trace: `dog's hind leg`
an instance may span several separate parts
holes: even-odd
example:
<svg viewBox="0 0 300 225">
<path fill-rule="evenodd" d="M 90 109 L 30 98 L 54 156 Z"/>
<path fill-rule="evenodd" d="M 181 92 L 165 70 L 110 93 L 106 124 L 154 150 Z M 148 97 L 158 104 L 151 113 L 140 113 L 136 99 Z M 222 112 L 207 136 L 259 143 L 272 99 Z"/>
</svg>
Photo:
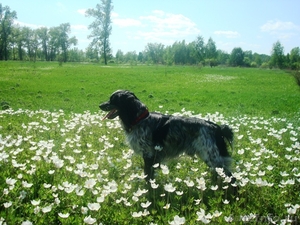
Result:
<svg viewBox="0 0 300 225">
<path fill-rule="evenodd" d="M 151 156 L 153 157 L 146 156 L 148 155 L 143 155 L 144 163 L 144 174 L 147 175 L 145 179 L 146 181 L 150 181 L 149 180 L 154 178 L 154 170 L 153 166 L 155 163 L 155 157 Z"/>
</svg>

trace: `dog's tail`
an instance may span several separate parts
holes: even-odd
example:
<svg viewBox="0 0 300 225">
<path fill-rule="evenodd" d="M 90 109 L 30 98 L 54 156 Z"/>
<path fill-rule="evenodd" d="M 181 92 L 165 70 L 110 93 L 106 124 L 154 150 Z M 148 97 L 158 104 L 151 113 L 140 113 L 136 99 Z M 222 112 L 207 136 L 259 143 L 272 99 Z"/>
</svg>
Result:
<svg viewBox="0 0 300 225">
<path fill-rule="evenodd" d="M 233 146 L 234 134 L 231 128 L 227 125 L 221 125 L 220 128 L 221 126 L 221 131 L 223 136 L 229 143 L 232 150 L 233 150 Z"/>
</svg>

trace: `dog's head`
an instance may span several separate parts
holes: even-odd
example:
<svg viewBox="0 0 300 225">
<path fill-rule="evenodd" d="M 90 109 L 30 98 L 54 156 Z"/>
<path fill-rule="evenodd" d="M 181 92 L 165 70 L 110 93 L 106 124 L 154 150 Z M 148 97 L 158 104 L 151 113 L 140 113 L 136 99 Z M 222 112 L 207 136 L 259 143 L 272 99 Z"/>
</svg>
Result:
<svg viewBox="0 0 300 225">
<path fill-rule="evenodd" d="M 101 110 L 106 111 L 108 112 L 104 119 L 113 119 L 118 116 L 119 116 L 125 126 L 125 127 L 129 128 L 134 125 L 135 125 L 136 121 L 142 114 L 146 112 L 148 113 L 146 106 L 142 103 L 140 101 L 132 92 L 125 90 L 118 90 L 113 93 L 110 97 L 109 101 L 103 103 L 99 106 Z"/>
</svg>

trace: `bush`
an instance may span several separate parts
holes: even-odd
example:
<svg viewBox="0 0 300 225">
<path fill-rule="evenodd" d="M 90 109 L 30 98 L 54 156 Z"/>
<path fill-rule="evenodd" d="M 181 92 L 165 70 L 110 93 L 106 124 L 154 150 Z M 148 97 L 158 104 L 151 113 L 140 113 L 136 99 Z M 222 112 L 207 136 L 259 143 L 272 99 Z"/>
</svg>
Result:
<svg viewBox="0 0 300 225">
<path fill-rule="evenodd" d="M 299 87 L 300 85 L 300 71 L 298 71 L 294 73 L 294 77 L 296 81 L 296 82 L 298 85 Z"/>
<path fill-rule="evenodd" d="M 263 64 L 259 67 L 265 69 L 269 68 L 269 63 L 265 62 L 263 63 L 261 63 Z"/>
<path fill-rule="evenodd" d="M 258 67 L 257 66 L 257 63 L 255 62 L 251 62 L 250 66 L 254 68 Z"/>
</svg>

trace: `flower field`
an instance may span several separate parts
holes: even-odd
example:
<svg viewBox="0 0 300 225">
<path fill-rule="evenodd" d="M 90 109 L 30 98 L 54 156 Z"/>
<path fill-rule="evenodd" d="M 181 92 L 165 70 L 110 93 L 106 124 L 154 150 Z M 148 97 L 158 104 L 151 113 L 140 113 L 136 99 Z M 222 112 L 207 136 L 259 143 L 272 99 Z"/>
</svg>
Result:
<svg viewBox="0 0 300 225">
<path fill-rule="evenodd" d="M 219 178 L 214 180 L 209 169 L 200 159 L 183 156 L 161 165 L 155 165 L 157 172 L 155 179 L 147 185 L 143 178 L 143 161 L 125 144 L 123 132 L 118 120 L 102 120 L 104 115 L 100 112 L 66 113 L 62 110 L 53 111 L 41 110 L 15 110 L 10 109 L 0 111 L 0 224 L 156 224 L 223 224 L 227 223 L 236 224 L 248 223 L 253 224 L 300 224 L 300 113 L 287 118 L 277 117 L 266 118 L 243 115 L 236 117 L 226 117 L 219 112 L 203 115 L 184 110 L 173 114 L 209 119 L 220 124 L 227 123 L 233 128 L 235 135 L 234 149 L 231 153 L 234 159 L 233 169 L 237 187 L 237 194 L 226 176 L 218 169 Z"/>
</svg>

